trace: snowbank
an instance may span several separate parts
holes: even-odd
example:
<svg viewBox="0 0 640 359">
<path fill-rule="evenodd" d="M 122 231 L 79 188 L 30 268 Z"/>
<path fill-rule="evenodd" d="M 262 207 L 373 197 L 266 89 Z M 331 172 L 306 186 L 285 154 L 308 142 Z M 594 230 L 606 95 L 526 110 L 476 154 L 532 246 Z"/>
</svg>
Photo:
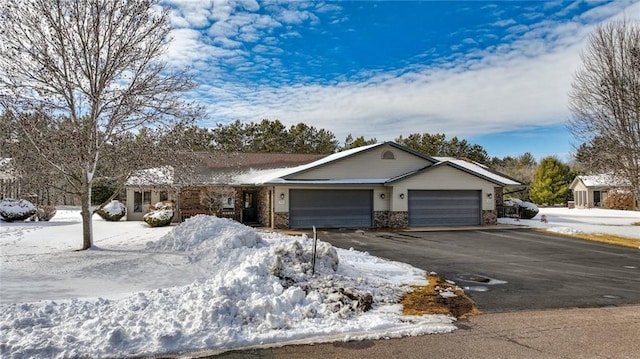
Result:
<svg viewBox="0 0 640 359">
<path fill-rule="evenodd" d="M 57 251 L 50 257 L 41 249 L 23 248 L 39 243 L 31 239 L 57 227 L 44 224 L 24 232 L 24 226 L 1 227 L 0 234 L 2 242 L 3 280 L 20 279 L 24 273 L 12 274 L 12 270 L 31 271 L 35 281 L 28 286 L 49 285 L 38 302 L 12 302 L 0 305 L 0 346 L 4 358 L 55 357 L 123 357 L 208 349 L 228 349 L 261 344 L 281 345 L 287 342 L 316 342 L 449 332 L 455 329 L 452 318 L 444 316 L 403 317 L 397 301 L 408 288 L 402 284 L 426 284 L 425 272 L 405 264 L 386 261 L 361 252 L 338 250 L 320 241 L 315 275 L 311 274 L 310 259 L 313 241 L 306 237 L 295 237 L 255 230 L 230 220 L 206 216 L 197 216 L 163 233 L 139 223 L 118 222 L 99 228 L 98 249 L 84 252 Z M 83 271 L 108 271 L 115 277 L 127 275 L 149 278 L 157 276 L 179 279 L 192 278 L 190 283 L 138 291 L 124 287 L 97 297 L 81 292 L 55 300 L 46 299 L 64 287 L 76 273 L 68 270 L 49 271 L 39 266 L 24 266 L 24 260 L 37 261 L 39 256 L 46 256 L 50 266 L 63 268 L 72 259 L 83 262 Z M 96 278 L 86 278 L 78 284 L 97 288 Z M 12 289 L 28 292 L 27 287 L 14 282 Z M 55 236 L 48 239 L 50 247 L 58 240 Z M 78 222 L 68 222 L 68 226 L 79 226 Z"/>
<path fill-rule="evenodd" d="M 633 211 L 615 210 L 598 208 L 584 209 L 572 208 L 574 209 L 552 207 L 550 208 L 539 208 L 539 214 L 531 220 L 504 218 L 499 218 L 498 222 L 501 224 L 512 224 L 545 229 L 552 232 L 567 234 L 585 233 L 600 234 L 607 234 L 640 239 L 640 226 L 633 224 L 640 222 L 640 211 Z M 547 222 L 540 221 L 544 214 Z"/>
</svg>

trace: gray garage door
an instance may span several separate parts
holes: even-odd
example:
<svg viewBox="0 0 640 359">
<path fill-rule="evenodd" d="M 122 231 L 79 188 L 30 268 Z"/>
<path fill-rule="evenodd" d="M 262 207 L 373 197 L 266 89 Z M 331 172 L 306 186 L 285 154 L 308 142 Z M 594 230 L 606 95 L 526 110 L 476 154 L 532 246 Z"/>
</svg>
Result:
<svg viewBox="0 0 640 359">
<path fill-rule="evenodd" d="M 290 208 L 289 219 L 291 228 L 310 228 L 314 225 L 318 228 L 363 228 L 372 226 L 372 190 L 290 190 Z"/>
<path fill-rule="evenodd" d="M 411 190 L 408 192 L 409 202 L 409 226 L 415 227 L 420 226 L 445 226 L 468 225 L 480 225 L 481 216 L 480 191 L 462 190 L 464 191 L 451 191 L 447 190 L 437 191 Z"/>
</svg>

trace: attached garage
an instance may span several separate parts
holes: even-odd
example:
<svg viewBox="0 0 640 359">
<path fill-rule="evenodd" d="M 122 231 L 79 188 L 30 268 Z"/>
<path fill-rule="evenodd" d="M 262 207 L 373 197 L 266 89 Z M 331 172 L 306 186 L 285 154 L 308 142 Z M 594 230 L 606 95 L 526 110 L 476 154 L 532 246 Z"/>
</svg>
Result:
<svg viewBox="0 0 640 359">
<path fill-rule="evenodd" d="M 373 203 L 373 190 L 325 190 L 291 189 L 289 193 L 289 228 L 310 228 L 314 226 L 318 228 L 368 228 L 372 226 Z"/>
<path fill-rule="evenodd" d="M 410 227 L 445 226 L 474 225 L 480 225 L 482 212 L 481 203 L 481 191 L 473 190 L 408 190 L 408 223 Z"/>
</svg>

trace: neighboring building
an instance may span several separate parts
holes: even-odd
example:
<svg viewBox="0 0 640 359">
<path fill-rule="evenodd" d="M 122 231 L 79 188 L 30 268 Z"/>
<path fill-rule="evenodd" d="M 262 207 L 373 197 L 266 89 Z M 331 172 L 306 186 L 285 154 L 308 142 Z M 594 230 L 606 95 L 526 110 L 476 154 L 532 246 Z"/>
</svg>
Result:
<svg viewBox="0 0 640 359">
<path fill-rule="evenodd" d="M 588 175 L 576 176 L 569 187 L 573 191 L 574 205 L 577 208 L 586 208 L 601 207 L 611 191 L 618 190 L 628 191 L 629 185 L 627 182 L 610 174 L 601 174 L 597 175 Z"/>
<path fill-rule="evenodd" d="M 158 185 L 127 183 L 128 211 L 135 210 L 127 219 L 141 219 L 146 207 L 163 196 L 176 202 L 183 218 L 193 214 L 211 212 L 243 222 L 281 229 L 290 228 L 389 228 L 496 224 L 496 207 L 502 204 L 503 186 L 518 186 L 522 184 L 474 162 L 451 158 L 430 157 L 393 142 L 387 142 L 356 148 L 315 159 L 299 157 L 288 162 L 269 161 L 269 156 L 297 156 L 278 154 L 213 154 L 210 165 L 204 167 L 188 186 L 178 184 L 167 175 L 165 182 Z"/>
</svg>

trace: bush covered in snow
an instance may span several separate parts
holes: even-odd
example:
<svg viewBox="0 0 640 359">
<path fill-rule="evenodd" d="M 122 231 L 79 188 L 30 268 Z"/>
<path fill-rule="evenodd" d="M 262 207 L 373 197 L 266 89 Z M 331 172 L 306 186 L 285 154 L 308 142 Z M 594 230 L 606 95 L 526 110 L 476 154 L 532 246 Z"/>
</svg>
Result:
<svg viewBox="0 0 640 359">
<path fill-rule="evenodd" d="M 22 199 L 17 200 L 15 199 L 6 198 L 0 202 L 0 217 L 6 221 L 20 221 L 25 220 L 36 214 L 36 207 L 30 202 L 26 200 Z"/>
<path fill-rule="evenodd" d="M 112 200 L 112 201 L 96 210 L 96 213 L 102 218 L 107 221 L 120 221 L 126 214 L 126 206 L 121 202 L 116 200 Z"/>
<path fill-rule="evenodd" d="M 515 198 L 507 198 L 504 202 L 505 207 L 518 208 L 519 218 L 524 219 L 531 219 L 535 217 L 539 212 L 538 207 L 534 204 L 530 202 L 523 201 L 519 199 Z"/>
<path fill-rule="evenodd" d="M 144 215 L 143 219 L 149 226 L 153 227 L 157 227 L 166 226 L 170 224 L 173 218 L 175 212 L 175 208 L 173 203 L 169 201 L 165 201 L 156 203 L 152 210 Z"/>
<path fill-rule="evenodd" d="M 48 221 L 52 219 L 55 215 L 57 211 L 55 207 L 56 206 L 38 206 L 36 212 L 36 219 L 39 221 Z"/>
</svg>

